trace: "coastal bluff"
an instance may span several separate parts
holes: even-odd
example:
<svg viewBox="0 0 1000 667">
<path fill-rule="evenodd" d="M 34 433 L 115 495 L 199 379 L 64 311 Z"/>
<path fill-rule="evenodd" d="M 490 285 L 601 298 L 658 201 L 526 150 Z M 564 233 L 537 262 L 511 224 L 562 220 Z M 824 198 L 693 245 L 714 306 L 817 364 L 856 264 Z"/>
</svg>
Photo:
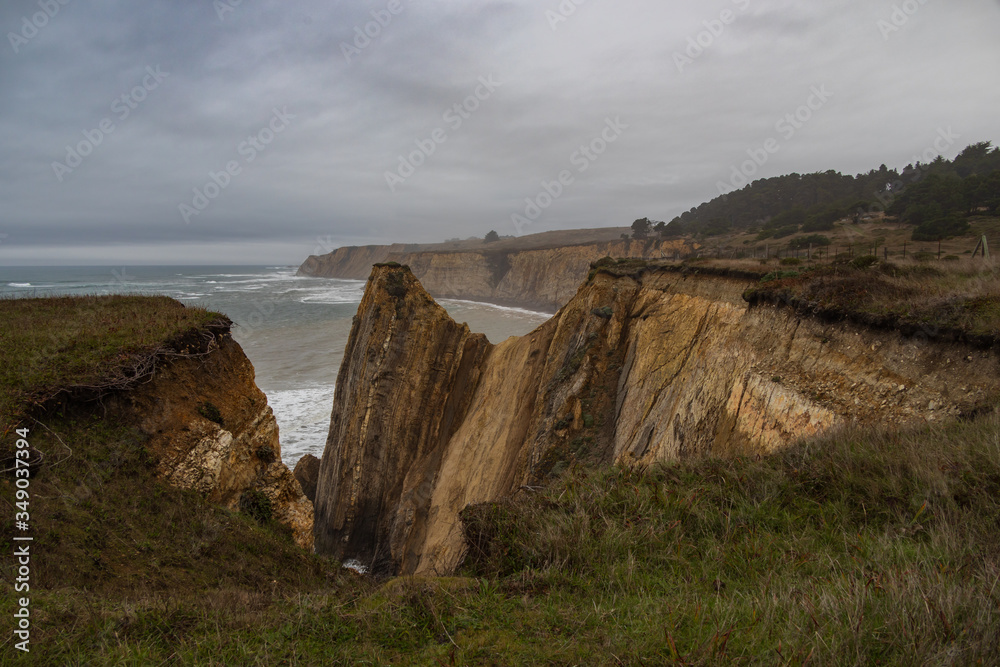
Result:
<svg viewBox="0 0 1000 667">
<path fill-rule="evenodd" d="M 290 529 L 296 543 L 307 551 L 313 548 L 313 507 L 290 469 L 282 462 L 277 422 L 264 394 L 256 385 L 254 367 L 227 328 L 192 334 L 190 352 L 172 356 L 161 365 L 147 382 L 117 393 L 105 402 L 123 423 L 134 423 L 147 438 L 146 446 L 156 458 L 158 475 L 173 486 L 198 492 L 209 500 L 235 511 L 241 509 L 241 500 L 249 493 L 263 494 L 269 501 L 273 518 Z"/>
<path fill-rule="evenodd" d="M 308 257 L 298 270 L 298 276 L 366 280 L 373 264 L 393 262 L 409 266 L 424 288 L 435 298 L 473 300 L 554 312 L 571 298 L 586 275 L 592 262 L 606 256 L 639 258 L 644 257 L 667 258 L 691 253 L 698 246 L 687 240 L 625 240 L 620 238 L 623 228 L 541 233 L 487 244 L 479 240 L 425 245 L 403 244 L 341 247 L 325 255 Z"/>
<path fill-rule="evenodd" d="M 805 438 L 850 423 L 900 426 L 973 414 L 1000 388 L 1000 366 L 993 351 L 847 322 L 828 322 L 780 304 L 749 303 L 742 297 L 755 278 L 637 264 L 626 270 L 594 268 L 559 313 L 530 333 L 495 345 L 450 318 L 407 267 L 382 264 L 372 270 L 339 371 L 328 440 L 321 462 L 315 500 L 317 553 L 357 561 L 378 573 L 447 576 L 461 564 L 466 549 L 460 512 L 469 505 L 503 499 L 546 480 L 578 461 L 639 466 L 707 456 L 754 457 L 775 452 Z"/>
</svg>

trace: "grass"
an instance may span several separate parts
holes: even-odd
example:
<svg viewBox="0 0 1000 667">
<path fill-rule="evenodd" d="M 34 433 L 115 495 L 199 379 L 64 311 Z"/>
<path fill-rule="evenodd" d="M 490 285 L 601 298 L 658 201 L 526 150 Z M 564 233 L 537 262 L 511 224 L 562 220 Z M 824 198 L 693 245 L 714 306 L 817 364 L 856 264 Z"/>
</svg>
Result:
<svg viewBox="0 0 1000 667">
<path fill-rule="evenodd" d="M 28 411 L 65 388 L 115 386 L 125 384 L 148 371 L 157 354 L 167 351 L 180 352 L 193 349 L 199 342 L 184 336 L 212 324 L 230 325 L 224 316 L 197 308 L 188 308 L 167 297 L 128 296 L 93 296 L 20 299 L 0 299 L 0 432 L 5 433 Z"/>
<path fill-rule="evenodd" d="M 826 316 L 846 317 L 884 328 L 906 328 L 924 331 L 929 337 L 948 336 L 987 346 L 995 344 L 1000 336 L 1000 269 L 991 263 L 965 259 L 931 265 L 914 260 L 887 262 L 864 256 L 848 262 L 818 266 L 803 272 L 774 272 L 765 277 L 760 285 L 749 290 L 744 297 L 752 303 L 758 301 L 783 302 Z"/>
<path fill-rule="evenodd" d="M 172 488 L 157 476 L 157 461 L 137 428 L 92 399 L 142 380 L 167 356 L 204 353 L 229 321 L 218 313 L 186 308 L 171 299 L 151 297 L 84 297 L 0 301 L 0 399 L 6 428 L 28 428 L 31 449 L 45 453 L 44 463 L 30 481 L 30 498 L 15 509 L 15 480 L 8 457 L 0 484 L 5 511 L 0 519 L 0 538 L 9 545 L 16 533 L 15 512 L 29 513 L 32 537 L 30 591 L 14 594 L 10 586 L 0 598 L 0 606 L 13 613 L 16 597 L 31 595 L 33 657 L 36 664 L 112 664 L 118 651 L 100 638 L 122 641 L 133 664 L 184 636 L 196 621 L 188 603 L 210 610 L 224 607 L 231 616 L 248 605 L 255 609 L 277 597 L 329 587 L 343 575 L 336 565 L 300 550 L 293 542 L 289 529 L 275 522 L 261 499 L 248 496 L 244 512 L 232 512 L 207 502 L 199 493 Z M 13 583 L 18 564 L 10 557 L 0 562 L 3 581 Z M 7 430 L 0 445 L 11 451 L 17 435 Z M 108 626 L 108 609 L 124 612 Z M 159 644 L 148 639 L 159 632 Z"/>
<path fill-rule="evenodd" d="M 378 580 L 354 574 L 296 548 L 287 531 L 261 513 L 232 513 L 157 480 L 155 462 L 135 428 L 105 419 L 99 405 L 68 402 L 30 424 L 32 445 L 48 454 L 46 465 L 31 482 L 32 562 L 32 663 L 58 665 L 133 664 L 231 665 L 433 665 L 996 664 L 1000 640 L 1000 413 L 900 432 L 847 429 L 762 459 L 692 461 L 643 469 L 595 469 L 575 465 L 543 490 L 523 490 L 509 501 L 472 506 L 462 513 L 471 553 L 455 578 Z M 70 301 L 61 320 L 52 304 L 37 304 L 27 312 L 53 329 L 33 338 L 4 317 L 3 331 L 29 359 L 39 349 L 82 361 L 64 375 L 40 358 L 3 377 L 19 379 L 19 396 L 39 397 L 69 381 L 82 385 L 101 384 L 131 357 L 197 340 L 188 328 L 218 317 L 191 309 L 189 321 L 170 303 L 144 305 L 162 325 L 129 323 L 138 334 L 124 340 L 125 358 L 94 341 L 92 353 L 62 352 L 68 330 L 98 337 L 99 325 L 74 322 L 71 313 L 93 323 L 94 314 Z M 963 289 L 969 299 L 992 293 L 992 284 L 912 266 L 894 274 L 877 265 L 863 273 L 904 290 L 929 279 L 943 291 Z M 14 531 L 13 478 L 0 480 L 7 511 L 0 520 L 0 538 L 9 544 Z M 9 587 L 0 597 L 0 613 L 9 617 L 17 606 Z M 0 563 L 3 581 L 15 580 L 13 558 Z"/>
<path fill-rule="evenodd" d="M 971 420 L 898 433 L 845 431 L 760 460 L 708 460 L 647 469 L 574 470 L 542 493 L 525 492 L 509 502 L 473 506 L 463 513 L 472 549 L 459 578 L 377 581 L 342 571 L 291 586 L 285 579 L 301 568 L 242 582 L 238 578 L 177 592 L 170 588 L 125 598 L 64 589 L 42 591 L 35 600 L 40 645 L 52 664 L 309 664 L 448 665 L 977 664 L 993 664 L 1000 647 L 1000 419 L 990 414 Z M 205 568 L 223 554 L 204 555 Z M 241 530 L 259 530 L 239 518 Z"/>
</svg>

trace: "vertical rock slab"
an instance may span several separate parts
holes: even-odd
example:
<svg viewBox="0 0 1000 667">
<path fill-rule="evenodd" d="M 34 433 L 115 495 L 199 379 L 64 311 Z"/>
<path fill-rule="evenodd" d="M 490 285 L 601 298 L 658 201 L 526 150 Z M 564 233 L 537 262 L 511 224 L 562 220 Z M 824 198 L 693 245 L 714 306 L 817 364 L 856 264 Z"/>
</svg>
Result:
<svg viewBox="0 0 1000 667">
<path fill-rule="evenodd" d="M 546 479 L 550 472 L 580 460 L 596 464 L 646 465 L 694 457 L 764 455 L 849 421 L 896 426 L 964 414 L 1000 391 L 998 355 L 957 344 L 906 338 L 902 333 L 842 323 L 832 324 L 772 305 L 749 307 L 742 297 L 751 280 L 733 275 L 703 275 L 627 262 L 596 267 L 573 297 L 554 317 L 527 335 L 494 346 L 451 319 L 405 266 L 383 265 L 375 267 L 356 317 L 338 378 L 328 441 L 320 466 L 316 497 L 315 542 L 320 553 L 360 562 L 377 572 L 446 576 L 459 566 L 465 552 L 460 513 L 466 505 L 498 500 Z"/>
<path fill-rule="evenodd" d="M 480 364 L 492 347 L 484 335 L 471 333 L 466 325 L 457 323 L 424 292 L 408 269 L 383 264 L 374 269 L 354 323 L 337 382 L 329 436 L 321 462 L 316 499 L 316 547 L 320 553 L 357 559 L 376 571 L 396 571 L 410 535 L 426 521 L 425 508 L 445 446 L 462 421 L 480 376 Z M 406 485 L 407 477 L 420 483 Z"/>
</svg>

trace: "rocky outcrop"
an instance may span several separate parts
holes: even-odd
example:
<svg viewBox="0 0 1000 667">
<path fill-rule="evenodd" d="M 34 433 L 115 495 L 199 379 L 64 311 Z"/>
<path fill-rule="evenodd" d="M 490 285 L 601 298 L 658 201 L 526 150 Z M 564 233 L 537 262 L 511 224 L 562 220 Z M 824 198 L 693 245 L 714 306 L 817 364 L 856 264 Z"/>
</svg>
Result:
<svg viewBox="0 0 1000 667">
<path fill-rule="evenodd" d="M 772 304 L 749 307 L 742 297 L 751 280 L 649 269 L 622 276 L 599 270 L 553 318 L 526 336 L 494 345 L 451 320 L 404 267 L 376 266 L 354 324 L 337 383 L 329 437 L 321 464 L 316 500 L 316 544 L 319 552 L 357 560 L 377 570 L 410 574 L 447 574 L 462 561 L 464 546 L 459 513 L 466 505 L 502 498 L 548 477 L 574 460 L 644 464 L 700 456 L 762 455 L 847 422 L 899 425 L 973 412 L 1000 389 L 1000 368 L 994 353 L 845 323 L 829 324 Z"/>
<path fill-rule="evenodd" d="M 657 240 L 641 241 L 629 240 L 525 249 L 494 249 L 487 245 L 473 251 L 411 249 L 406 245 L 350 247 L 341 248 L 327 255 L 309 257 L 299 270 L 299 275 L 346 279 L 365 279 L 374 263 L 396 262 L 408 266 L 424 287 L 433 297 L 476 300 L 554 312 L 571 298 L 587 274 L 591 263 L 602 257 L 670 257 L 689 254 L 693 248 L 688 241 L 679 239 L 668 241 Z"/>
<path fill-rule="evenodd" d="M 319 474 L 320 464 L 320 459 L 312 455 L 308 454 L 300 458 L 293 471 L 293 475 L 300 485 L 304 494 L 311 502 L 315 502 L 315 497 Z"/>
<path fill-rule="evenodd" d="M 236 510 L 245 492 L 262 492 L 270 501 L 274 518 L 290 528 L 297 543 L 308 550 L 313 547 L 313 508 L 290 470 L 282 463 L 277 423 L 264 395 L 254 382 L 254 368 L 228 331 L 203 332 L 193 353 L 175 355 L 155 373 L 150 381 L 120 393 L 112 401 L 127 423 L 135 423 L 148 438 L 147 446 L 158 460 L 158 473 L 172 485 L 201 493 L 209 500 Z"/>
</svg>

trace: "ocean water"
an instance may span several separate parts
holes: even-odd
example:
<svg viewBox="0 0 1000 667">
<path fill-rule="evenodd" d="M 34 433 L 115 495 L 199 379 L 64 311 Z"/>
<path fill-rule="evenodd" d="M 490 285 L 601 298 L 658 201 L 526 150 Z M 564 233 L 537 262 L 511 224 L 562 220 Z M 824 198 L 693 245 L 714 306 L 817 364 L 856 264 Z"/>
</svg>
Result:
<svg viewBox="0 0 1000 667">
<path fill-rule="evenodd" d="M 278 421 L 283 461 L 291 467 L 305 454 L 321 455 L 326 442 L 336 378 L 355 314 L 366 282 L 296 277 L 296 267 L 270 266 L 160 267 L 0 267 L 0 297 L 27 297 L 60 294 L 162 294 L 189 304 L 224 313 L 234 321 L 233 335 L 255 367 L 257 384 L 265 393 Z M 548 314 L 467 301 L 439 300 L 456 320 L 467 322 L 472 330 L 483 333 L 493 342 L 529 332 L 549 318 Z"/>
</svg>

